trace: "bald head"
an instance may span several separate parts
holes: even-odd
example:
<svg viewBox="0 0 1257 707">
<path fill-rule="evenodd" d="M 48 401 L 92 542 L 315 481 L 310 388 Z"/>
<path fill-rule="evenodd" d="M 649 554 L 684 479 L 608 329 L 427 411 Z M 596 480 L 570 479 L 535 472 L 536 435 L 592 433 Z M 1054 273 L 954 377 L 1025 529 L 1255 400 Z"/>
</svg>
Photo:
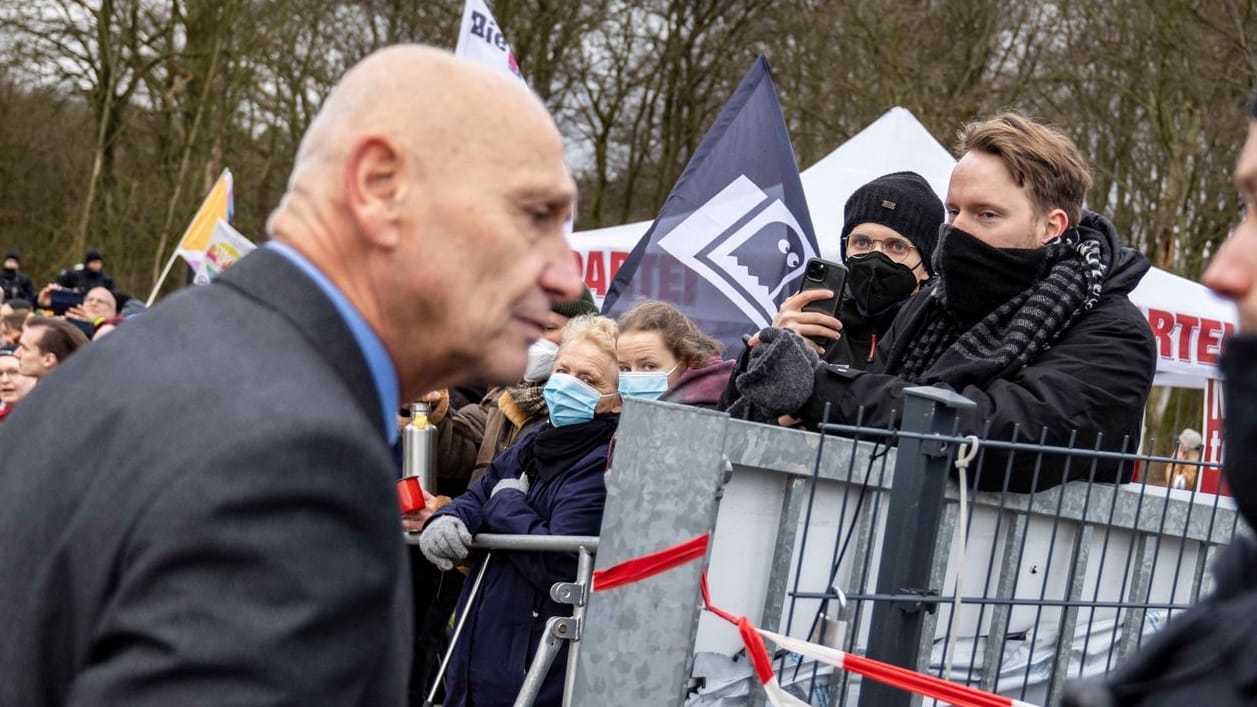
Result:
<svg viewBox="0 0 1257 707">
<path fill-rule="evenodd" d="M 516 79 L 433 48 L 410 45 L 381 49 L 351 69 L 328 97 L 302 141 L 286 195 L 267 225 L 272 238 L 294 246 L 342 290 L 384 342 L 399 370 L 405 400 L 416 397 L 432 387 L 471 380 L 513 382 L 522 375 L 528 344 L 540 335 L 551 303 L 578 297 L 581 285 L 562 230 L 575 196 L 575 186 L 563 162 L 561 136 L 541 101 Z M 470 290 L 477 290 L 477 306 L 469 313 Z M 497 342 L 497 361 L 483 350 Z"/>
<path fill-rule="evenodd" d="M 419 45 L 399 45 L 375 52 L 348 71 L 327 98 L 301 141 L 290 182 L 290 190 L 328 195 L 342 193 L 344 185 L 334 180 L 363 138 L 390 140 L 413 160 L 417 173 L 457 168 L 468 154 L 488 149 L 496 136 L 507 136 L 522 127 L 518 123 L 532 123 L 534 128 L 551 132 L 556 143 L 561 140 L 549 114 L 539 99 L 518 80 L 435 48 Z M 485 139 L 467 140 L 471 134 Z"/>
<path fill-rule="evenodd" d="M 82 307 L 92 320 L 112 318 L 117 315 L 117 302 L 114 294 L 104 287 L 95 287 L 86 293 Z"/>
</svg>

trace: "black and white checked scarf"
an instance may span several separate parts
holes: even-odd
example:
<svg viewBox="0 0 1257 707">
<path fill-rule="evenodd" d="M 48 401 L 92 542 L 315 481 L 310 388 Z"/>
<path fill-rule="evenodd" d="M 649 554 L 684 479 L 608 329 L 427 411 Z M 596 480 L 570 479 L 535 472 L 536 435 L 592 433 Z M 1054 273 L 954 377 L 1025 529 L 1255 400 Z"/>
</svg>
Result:
<svg viewBox="0 0 1257 707">
<path fill-rule="evenodd" d="M 1030 364 L 1060 336 L 1080 313 L 1091 309 L 1097 302 L 1109 268 L 1110 256 L 1104 236 L 1087 227 L 1071 229 L 1044 247 L 1044 274 L 1036 283 L 997 307 L 967 330 L 962 331 L 955 318 L 947 312 L 944 282 L 934 287 L 920 316 L 926 322 L 910 340 L 897 342 L 890 353 L 885 371 L 911 382 L 927 385 L 944 383 L 958 390 L 968 385 L 984 386 L 1013 367 L 1020 368 Z M 982 273 L 951 273 L 951 277 L 980 278 Z M 939 274 L 944 280 L 949 273 Z"/>
</svg>

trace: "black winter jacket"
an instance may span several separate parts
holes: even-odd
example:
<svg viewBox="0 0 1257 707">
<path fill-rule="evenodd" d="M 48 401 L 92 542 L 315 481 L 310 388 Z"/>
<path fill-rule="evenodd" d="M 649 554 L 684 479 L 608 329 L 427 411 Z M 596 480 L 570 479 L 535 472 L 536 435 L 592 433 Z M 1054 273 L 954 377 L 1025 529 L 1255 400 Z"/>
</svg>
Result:
<svg viewBox="0 0 1257 707">
<path fill-rule="evenodd" d="M 1121 247 L 1115 228 L 1104 218 L 1089 213 L 1080 228 L 1091 228 L 1107 240 L 1111 263 L 1099 300 L 1092 310 L 1081 313 L 1055 343 L 1028 366 L 1011 368 L 985 387 L 971 386 L 955 391 L 977 403 L 976 408 L 960 414 L 960 434 L 974 434 L 995 440 L 1027 442 L 1092 450 L 1134 451 L 1139 443 L 1142 415 L 1155 372 L 1156 358 L 1155 341 L 1145 318 L 1127 297 L 1151 266 L 1139 252 Z M 831 418 L 836 422 L 856 422 L 862 408 L 864 426 L 887 427 L 900 425 L 904 389 L 913 385 L 893 375 L 882 373 L 885 357 L 900 337 L 911 337 L 925 322 L 928 286 L 908 300 L 878 348 L 877 358 L 868 371 L 856 371 L 832 365 L 818 367 L 812 396 L 798 414 L 809 428 L 820 422 L 826 402 L 832 402 Z M 1104 459 L 1093 466 L 1088 459 L 1068 459 L 1062 455 L 1008 454 L 984 450 L 979 471 L 970 473 L 978 489 L 1023 492 L 1046 489 L 1079 478 L 1106 482 L 1129 481 L 1133 471 L 1129 464 Z"/>
<path fill-rule="evenodd" d="M 27 275 L 20 271 L 14 271 L 0 270 L 0 301 L 15 299 L 22 299 L 34 304 L 35 300 L 35 294 L 32 281 Z"/>
</svg>

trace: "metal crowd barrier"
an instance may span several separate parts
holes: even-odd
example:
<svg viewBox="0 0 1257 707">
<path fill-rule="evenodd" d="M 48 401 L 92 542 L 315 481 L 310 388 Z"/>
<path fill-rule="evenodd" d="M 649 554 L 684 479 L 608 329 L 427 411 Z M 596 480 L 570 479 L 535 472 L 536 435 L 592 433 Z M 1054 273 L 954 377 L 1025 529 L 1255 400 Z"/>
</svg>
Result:
<svg viewBox="0 0 1257 707">
<path fill-rule="evenodd" d="M 567 674 L 565 678 L 564 707 L 570 707 L 571 684 L 574 676 L 576 658 L 579 654 L 582 621 L 585 607 L 592 585 L 594 559 L 600 539 L 595 536 L 513 535 L 484 533 L 473 537 L 472 548 L 486 551 L 469 594 L 463 613 L 457 617 L 449 648 L 442 660 L 436 678 L 424 706 L 430 707 L 461 634 L 466 620 L 475 605 L 482 579 L 495 551 L 528 552 L 578 552 L 577 576 L 574 582 L 557 582 L 551 587 L 550 596 L 554 602 L 573 606 L 572 617 L 550 617 L 540 644 L 513 707 L 532 707 L 544 680 L 560 650 L 563 641 L 570 642 Z M 419 533 L 406 533 L 406 542 L 417 545 Z"/>
</svg>

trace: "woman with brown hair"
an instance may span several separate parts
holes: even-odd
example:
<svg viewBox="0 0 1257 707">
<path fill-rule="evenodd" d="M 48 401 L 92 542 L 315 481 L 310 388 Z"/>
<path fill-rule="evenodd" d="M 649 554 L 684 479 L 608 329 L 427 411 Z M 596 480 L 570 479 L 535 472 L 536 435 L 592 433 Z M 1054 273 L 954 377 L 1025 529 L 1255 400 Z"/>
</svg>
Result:
<svg viewBox="0 0 1257 707">
<path fill-rule="evenodd" d="M 623 314 L 619 320 L 620 333 L 617 345 L 620 373 L 619 391 L 622 397 L 643 397 L 715 409 L 736 362 L 721 359 L 722 346 L 719 341 L 701 331 L 695 322 L 672 305 L 660 301 L 644 300 Z"/>
</svg>

